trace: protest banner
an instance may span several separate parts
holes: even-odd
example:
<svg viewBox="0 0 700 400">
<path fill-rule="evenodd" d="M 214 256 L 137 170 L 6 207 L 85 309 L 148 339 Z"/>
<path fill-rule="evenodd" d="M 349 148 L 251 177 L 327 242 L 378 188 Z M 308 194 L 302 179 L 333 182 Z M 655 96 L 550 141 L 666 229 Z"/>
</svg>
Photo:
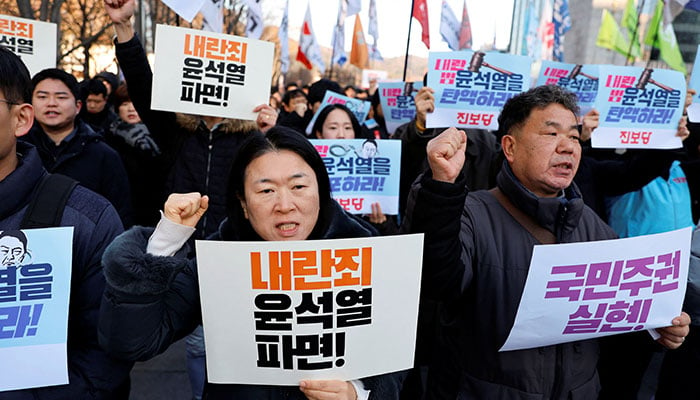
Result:
<svg viewBox="0 0 700 400">
<path fill-rule="evenodd" d="M 698 52 L 700 52 L 700 46 L 699 44 L 697 50 L 693 68 L 688 87 L 695 90 L 696 94 L 693 96 L 692 103 L 688 108 L 688 117 L 689 121 L 694 122 L 700 122 L 700 56 L 698 56 Z"/>
<path fill-rule="evenodd" d="M 453 52 L 430 52 L 428 63 L 428 86 L 435 90 L 435 110 L 426 116 L 426 128 L 441 127 L 480 128 L 492 130 L 498 130 L 498 118 L 501 109 L 508 99 L 528 89 L 530 85 L 530 70 L 531 62 L 530 57 L 497 53 L 476 52 L 468 50 Z"/>
<path fill-rule="evenodd" d="M 423 234 L 371 238 L 277 242 L 236 242 L 196 241 L 201 301 L 207 358 L 207 374 L 210 383 L 297 385 L 301 379 L 334 379 L 349 380 L 407 369 L 413 367 L 423 242 Z"/>
<path fill-rule="evenodd" d="M 388 139 L 378 140 L 354 139 L 316 139 L 311 141 L 319 152 L 325 164 L 330 179 L 332 196 L 346 211 L 355 214 L 368 214 L 372 212 L 371 203 L 379 202 L 383 213 L 389 215 L 398 215 L 398 209 L 401 156 L 401 141 Z"/>
<path fill-rule="evenodd" d="M 415 116 L 416 111 L 415 107 L 414 96 L 423 86 L 422 82 L 380 82 L 378 88 L 380 96 L 380 101 L 384 115 L 387 131 L 392 135 L 399 126 L 412 120 Z"/>
<path fill-rule="evenodd" d="M 386 80 L 388 77 L 388 72 L 384 70 L 363 69 L 362 72 L 361 84 L 360 86 L 365 89 L 369 89 L 373 81 L 377 83 L 380 81 Z"/>
<path fill-rule="evenodd" d="M 334 104 L 340 104 L 344 105 L 354 114 L 357 119 L 359 124 L 362 124 L 365 120 L 371 107 L 371 102 L 348 97 L 331 91 L 326 91 L 319 107 L 306 128 L 305 132 L 311 136 L 313 127 L 319 114 L 326 106 Z"/>
<path fill-rule="evenodd" d="M 598 66 L 592 65 L 571 64 L 543 59 L 539 75 L 536 82 L 536 86 L 551 84 L 557 85 L 565 88 L 571 91 L 577 95 L 579 110 L 578 117 L 582 117 L 592 109 L 594 104 L 598 87 Z"/>
<path fill-rule="evenodd" d="M 67 353 L 67 331 L 71 273 L 73 227 L 63 227 L 17 231 L 3 231 L 0 236 L 0 334 L 0 392 L 5 391 L 68 384 Z"/>
<path fill-rule="evenodd" d="M 178 27 L 158 25 L 156 29 L 155 55 L 152 105 L 153 109 L 219 117 L 255 120 L 257 115 L 252 111 L 256 106 L 268 103 L 274 48 L 272 43 L 235 36 Z"/>
<path fill-rule="evenodd" d="M 680 314 L 685 293 L 690 255 L 691 227 L 671 232 L 613 240 L 591 242 L 535 246 L 525 286 L 513 327 L 501 351 L 531 348 L 668 326 L 674 318 Z"/>
<path fill-rule="evenodd" d="M 685 77 L 678 71 L 626 66 L 600 65 L 599 70 L 599 85 L 594 107 L 600 112 L 599 126 L 592 133 L 591 146 L 601 148 L 627 148 L 670 149 L 682 147 L 681 139 L 676 136 L 678 124 L 683 112 L 686 90 Z"/>
<path fill-rule="evenodd" d="M 56 24 L 4 15 L 0 15 L 0 45 L 8 49 L 21 58 L 32 76 L 44 69 L 49 68 L 54 68 L 56 65 L 56 54 L 57 28 Z"/>
</svg>

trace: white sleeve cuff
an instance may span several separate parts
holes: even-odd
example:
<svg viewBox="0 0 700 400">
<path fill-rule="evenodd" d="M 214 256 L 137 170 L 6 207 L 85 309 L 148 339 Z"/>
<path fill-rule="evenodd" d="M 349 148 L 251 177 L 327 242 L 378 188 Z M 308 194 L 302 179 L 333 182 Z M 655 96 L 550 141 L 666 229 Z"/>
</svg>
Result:
<svg viewBox="0 0 700 400">
<path fill-rule="evenodd" d="M 195 231 L 195 228 L 173 222 L 165 217 L 161 210 L 161 218 L 149 239 L 146 251 L 150 254 L 158 256 L 172 256 L 183 246 Z"/>
<path fill-rule="evenodd" d="M 353 380 L 349 382 L 352 384 L 355 389 L 357 396 L 357 400 L 368 400 L 370 395 L 370 391 L 365 389 L 363 383 L 359 380 Z"/>
</svg>

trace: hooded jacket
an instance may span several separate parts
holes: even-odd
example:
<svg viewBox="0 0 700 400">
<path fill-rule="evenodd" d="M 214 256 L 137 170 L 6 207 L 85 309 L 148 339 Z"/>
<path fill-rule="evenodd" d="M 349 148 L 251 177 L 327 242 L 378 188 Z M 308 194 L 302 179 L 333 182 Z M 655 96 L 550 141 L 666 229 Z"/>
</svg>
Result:
<svg viewBox="0 0 700 400">
<path fill-rule="evenodd" d="M 191 332 L 202 321 L 196 261 L 183 258 L 183 249 L 173 257 L 161 257 L 146 253 L 147 243 L 153 229 L 136 227 L 122 234 L 110 245 L 103 258 L 108 288 L 102 302 L 100 325 L 100 342 L 106 350 L 117 357 L 133 360 L 146 360 L 166 350 L 170 344 Z M 206 383 L 205 398 L 214 399 L 306 399 L 296 387 L 253 385 L 217 385 Z M 323 230 L 314 238 L 325 239 L 376 236 L 377 232 L 366 222 L 345 212 L 335 201 L 329 201 L 326 209 L 322 211 L 325 221 Z M 372 391 L 372 399 L 398 399 L 401 377 L 399 373 L 363 379 L 366 387 Z M 260 240 L 255 234 L 245 230 L 236 229 L 228 219 L 221 224 L 218 234 L 212 235 L 211 240 Z"/>
<path fill-rule="evenodd" d="M 139 115 L 163 153 L 166 171 L 168 170 L 164 194 L 177 193 L 197 192 L 210 197 L 209 209 L 197 226 L 196 239 L 204 238 L 217 231 L 219 225 L 225 217 L 225 199 L 228 176 L 232 161 L 246 134 L 257 129 L 255 122 L 231 119 L 227 119 L 210 130 L 200 117 L 170 112 L 151 110 L 152 86 L 153 75 L 142 45 L 136 35 L 130 40 L 123 43 L 115 43 L 117 58 L 124 74 L 128 87 L 129 95 Z"/>
<path fill-rule="evenodd" d="M 422 293 L 434 298 L 455 302 L 454 316 L 459 327 L 456 353 L 461 361 L 460 399 L 596 399 L 600 388 L 596 367 L 599 351 L 596 339 L 523 350 L 499 352 L 513 325 L 528 273 L 531 256 L 537 240 L 506 211 L 489 191 L 467 192 L 462 176 L 453 184 L 434 181 L 428 171 L 414 187 L 409 200 L 407 222 L 411 232 L 425 232 L 425 242 Z M 515 177 L 505 162 L 497 178 L 497 186 L 517 207 L 555 235 L 558 244 L 616 238 L 614 232 L 606 225 L 584 204 L 574 183 L 564 191 L 564 198 L 539 198 L 530 193 Z"/>
<path fill-rule="evenodd" d="M 70 399 L 110 399 L 127 397 L 129 372 L 133 363 L 110 358 L 97 344 L 97 331 L 98 313 L 105 283 L 101 265 L 101 257 L 105 248 L 123 229 L 115 209 L 102 197 L 78 185 L 73 191 L 66 204 L 60 226 L 74 226 L 70 299 L 68 323 L 67 350 L 69 384 L 16 391 L 0 392 L 0 400 Z M 0 182 L 0 231 L 18 229 L 38 184 L 46 174 L 36 149 L 28 144 L 18 141 L 19 164 L 13 172 Z"/>
</svg>

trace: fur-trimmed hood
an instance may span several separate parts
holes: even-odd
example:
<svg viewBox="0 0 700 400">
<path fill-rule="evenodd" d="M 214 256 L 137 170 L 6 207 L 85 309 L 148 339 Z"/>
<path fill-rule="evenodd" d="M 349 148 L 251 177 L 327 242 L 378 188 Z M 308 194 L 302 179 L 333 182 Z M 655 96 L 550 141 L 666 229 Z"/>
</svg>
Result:
<svg viewBox="0 0 700 400">
<path fill-rule="evenodd" d="M 217 127 L 217 131 L 227 134 L 244 133 L 256 130 L 258 130 L 257 124 L 253 121 L 237 119 L 230 119 L 226 118 Z M 178 125 L 183 128 L 183 130 L 194 133 L 203 127 L 203 121 L 201 117 L 196 115 L 180 113 L 176 113 L 176 120 Z"/>
</svg>

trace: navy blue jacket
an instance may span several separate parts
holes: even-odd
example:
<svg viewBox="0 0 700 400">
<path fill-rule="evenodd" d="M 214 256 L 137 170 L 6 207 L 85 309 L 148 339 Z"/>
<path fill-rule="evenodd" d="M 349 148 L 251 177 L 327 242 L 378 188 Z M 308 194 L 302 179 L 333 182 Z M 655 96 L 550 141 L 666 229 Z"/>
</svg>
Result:
<svg viewBox="0 0 700 400">
<path fill-rule="evenodd" d="M 102 399 L 125 398 L 120 390 L 128 386 L 128 378 L 132 363 L 111 359 L 97 344 L 97 326 L 100 301 L 105 285 L 101 264 L 101 256 L 107 246 L 123 229 L 118 215 L 108 201 L 78 184 L 69 198 L 64 211 L 60 226 L 74 226 L 72 267 L 67 349 L 69 384 L 42 388 L 0 393 L 1 400 L 71 399 Z M 19 166 L 0 183 L 0 230 L 17 230 L 38 184 L 46 174 L 36 149 L 29 144 L 18 142 Z"/>
<path fill-rule="evenodd" d="M 56 147 L 36 121 L 28 134 L 19 138 L 34 145 L 37 149 L 44 167 L 49 173 L 57 173 L 71 177 L 87 188 L 103 196 L 112 203 L 122 220 L 124 226 L 132 226 L 132 210 L 130 190 L 126 171 L 118 154 L 104 142 L 101 136 L 96 134 L 88 125 L 76 119 L 76 127 L 75 136 L 67 143 L 61 143 L 65 147 L 56 153 L 51 146 Z"/>
</svg>

